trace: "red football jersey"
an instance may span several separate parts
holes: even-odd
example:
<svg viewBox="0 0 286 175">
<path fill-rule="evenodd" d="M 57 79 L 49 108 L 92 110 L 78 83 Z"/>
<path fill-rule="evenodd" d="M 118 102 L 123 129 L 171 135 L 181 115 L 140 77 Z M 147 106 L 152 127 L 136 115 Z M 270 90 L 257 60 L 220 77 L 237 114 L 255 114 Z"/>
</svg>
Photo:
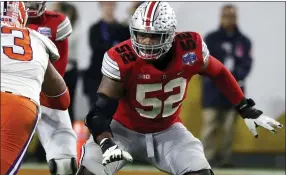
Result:
<svg viewBox="0 0 286 175">
<path fill-rule="evenodd" d="M 146 63 L 145 60 L 138 57 L 132 48 L 131 40 L 125 41 L 115 46 L 106 52 L 103 60 L 102 73 L 109 78 L 121 81 L 124 85 L 126 92 L 124 97 L 119 102 L 118 108 L 113 118 L 128 128 L 135 131 L 143 133 L 149 133 L 158 132 L 166 129 L 174 123 L 181 121 L 179 117 L 182 101 L 185 100 L 188 84 L 193 75 L 199 73 L 209 57 L 209 53 L 207 48 L 200 35 L 193 32 L 183 32 L 181 33 L 177 33 L 171 48 L 172 58 L 167 67 L 162 71 L 154 67 L 154 65 Z"/>
<path fill-rule="evenodd" d="M 60 13 L 46 10 L 40 17 L 34 18 L 29 18 L 29 22 L 27 26 L 28 27 L 37 31 L 43 35 L 47 36 L 50 39 L 54 42 L 57 47 L 59 51 L 60 57 L 60 59 L 53 63 L 54 66 L 59 73 L 63 76 L 65 72 L 67 64 L 68 58 L 68 37 L 71 33 L 72 32 L 72 28 L 69 19 L 64 15 Z"/>
</svg>

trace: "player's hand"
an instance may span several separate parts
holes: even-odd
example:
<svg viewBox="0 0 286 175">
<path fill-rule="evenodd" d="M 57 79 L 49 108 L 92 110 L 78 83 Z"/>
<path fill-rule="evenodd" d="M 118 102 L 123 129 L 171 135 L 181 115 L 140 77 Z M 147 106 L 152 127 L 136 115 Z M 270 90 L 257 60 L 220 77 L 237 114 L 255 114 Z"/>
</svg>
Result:
<svg viewBox="0 0 286 175">
<path fill-rule="evenodd" d="M 277 132 L 275 128 L 284 128 L 282 127 L 284 126 L 275 120 L 263 114 L 263 112 L 254 108 L 255 102 L 251 99 L 244 99 L 243 101 L 236 106 L 236 109 L 240 115 L 243 117 L 248 128 L 251 132 L 256 138 L 258 137 L 258 133 L 257 132 L 256 127 L 260 126 L 272 132 L 272 133 L 276 133 Z"/>
<path fill-rule="evenodd" d="M 77 170 L 76 158 L 69 158 L 67 159 L 51 159 L 48 163 L 51 175 L 75 175 Z"/>
<path fill-rule="evenodd" d="M 277 128 L 283 128 L 283 127 L 280 123 L 273 119 L 265 115 L 261 114 L 258 118 L 254 119 L 250 119 L 246 118 L 244 119 L 247 126 L 252 133 L 257 139 L 258 135 L 258 134 L 255 127 L 260 126 L 266 129 L 267 129 L 273 133 L 274 133 L 278 132 L 273 128 L 273 126 Z"/>
<path fill-rule="evenodd" d="M 127 152 L 122 150 L 115 144 L 113 140 L 109 138 L 105 138 L 100 142 L 100 146 L 102 150 L 103 154 L 103 159 L 102 163 L 104 166 L 108 164 L 116 161 L 125 160 L 131 162 L 133 161 L 133 159 L 131 155 Z"/>
</svg>

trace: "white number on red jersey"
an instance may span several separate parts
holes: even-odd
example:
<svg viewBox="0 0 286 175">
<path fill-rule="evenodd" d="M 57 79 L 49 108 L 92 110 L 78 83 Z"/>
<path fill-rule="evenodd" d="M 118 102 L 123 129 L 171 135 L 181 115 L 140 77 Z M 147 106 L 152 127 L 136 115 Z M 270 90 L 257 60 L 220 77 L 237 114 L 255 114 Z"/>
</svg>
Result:
<svg viewBox="0 0 286 175">
<path fill-rule="evenodd" d="M 180 105 L 180 104 L 177 106 L 173 108 L 173 104 L 182 101 L 185 93 L 187 82 L 186 78 L 181 77 L 177 78 L 170 81 L 163 87 L 162 83 L 150 84 L 139 84 L 137 85 L 136 94 L 136 100 L 143 106 L 151 106 L 154 108 L 150 111 L 145 111 L 144 109 L 136 108 L 137 112 L 143 117 L 153 119 L 157 116 L 162 112 L 162 117 L 168 117 L 172 115 L 176 112 Z M 180 87 L 180 91 L 179 94 L 172 95 L 170 96 L 163 102 L 157 98 L 146 98 L 146 93 L 164 90 L 164 93 L 171 92 L 175 87 Z"/>
</svg>

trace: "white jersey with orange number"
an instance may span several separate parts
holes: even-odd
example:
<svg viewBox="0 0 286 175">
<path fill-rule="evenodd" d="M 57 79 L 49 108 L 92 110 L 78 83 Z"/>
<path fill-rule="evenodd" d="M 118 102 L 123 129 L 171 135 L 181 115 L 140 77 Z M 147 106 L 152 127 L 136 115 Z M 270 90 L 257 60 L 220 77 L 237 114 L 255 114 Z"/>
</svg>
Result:
<svg viewBox="0 0 286 175">
<path fill-rule="evenodd" d="M 12 27 L 1 23 L 1 91 L 6 91 L 11 92 L 15 94 L 27 97 L 31 99 L 39 106 L 39 95 L 41 91 L 41 87 L 44 80 L 44 76 L 48 65 L 49 59 L 55 60 L 59 58 L 59 54 L 57 49 L 55 45 L 48 38 L 33 30 L 26 28 L 22 28 Z"/>
</svg>

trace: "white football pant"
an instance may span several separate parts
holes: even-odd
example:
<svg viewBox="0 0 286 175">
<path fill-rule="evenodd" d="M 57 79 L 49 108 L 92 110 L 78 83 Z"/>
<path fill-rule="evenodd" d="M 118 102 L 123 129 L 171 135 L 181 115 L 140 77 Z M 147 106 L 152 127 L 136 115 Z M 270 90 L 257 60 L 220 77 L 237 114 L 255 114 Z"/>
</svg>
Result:
<svg viewBox="0 0 286 175">
<path fill-rule="evenodd" d="M 77 137 L 75 132 L 72 128 L 72 126 L 69 115 L 68 110 L 64 110 L 66 111 L 52 109 L 42 106 L 41 107 L 42 113 L 41 118 L 38 124 L 37 128 L 37 132 L 41 143 L 45 149 L 47 162 L 52 159 L 63 159 L 75 157 L 76 159 L 76 151 Z"/>
</svg>

